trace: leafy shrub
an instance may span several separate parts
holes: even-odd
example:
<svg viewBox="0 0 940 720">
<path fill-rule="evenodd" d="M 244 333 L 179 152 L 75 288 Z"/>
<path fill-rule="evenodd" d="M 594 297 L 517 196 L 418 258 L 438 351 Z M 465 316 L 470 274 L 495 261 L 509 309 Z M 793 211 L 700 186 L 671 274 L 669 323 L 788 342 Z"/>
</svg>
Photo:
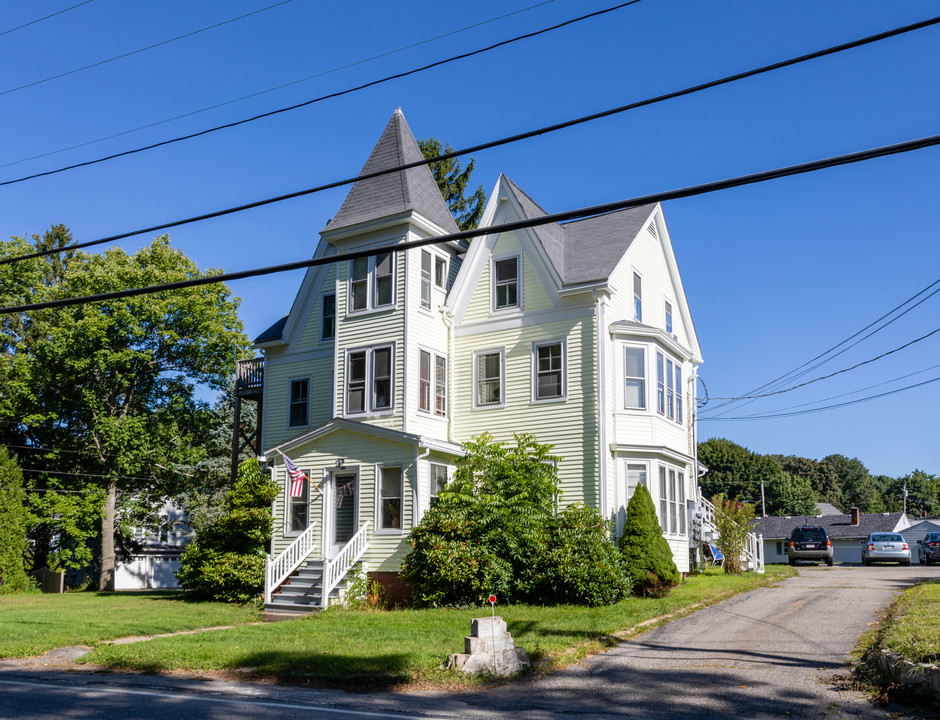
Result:
<svg viewBox="0 0 940 720">
<path fill-rule="evenodd" d="M 452 483 L 439 494 L 437 504 L 428 510 L 411 535 L 412 550 L 402 563 L 402 577 L 413 586 L 412 601 L 419 605 L 430 606 L 476 604 L 492 593 L 503 602 L 517 601 L 523 592 L 520 583 L 538 548 L 542 545 L 558 489 L 557 474 L 550 446 L 538 444 L 531 435 L 517 434 L 515 448 L 496 442 L 486 433 L 464 444 L 465 456 L 460 459 Z"/>
<path fill-rule="evenodd" d="M 181 586 L 200 598 L 242 603 L 256 600 L 263 592 L 265 558 L 272 531 L 271 505 L 278 492 L 278 487 L 262 472 L 257 460 L 251 459 L 241 463 L 237 480 L 225 500 L 225 514 L 205 529 L 183 553 L 181 560 L 181 568 L 176 574 Z"/>
<path fill-rule="evenodd" d="M 616 603 L 630 592 L 630 580 L 624 569 L 620 554 L 615 544 L 608 538 L 608 525 L 597 510 L 579 504 L 570 506 L 549 521 L 544 542 L 537 557 L 529 567 L 526 585 L 526 600 L 540 604 L 573 604 L 595 606 Z"/>
<path fill-rule="evenodd" d="M 652 499 L 646 486 L 638 485 L 628 505 L 623 533 L 619 545 L 627 572 L 632 582 L 632 594 L 639 597 L 664 597 L 680 582 L 681 577 L 675 564 L 672 552 L 664 538 L 657 519 Z"/>
</svg>

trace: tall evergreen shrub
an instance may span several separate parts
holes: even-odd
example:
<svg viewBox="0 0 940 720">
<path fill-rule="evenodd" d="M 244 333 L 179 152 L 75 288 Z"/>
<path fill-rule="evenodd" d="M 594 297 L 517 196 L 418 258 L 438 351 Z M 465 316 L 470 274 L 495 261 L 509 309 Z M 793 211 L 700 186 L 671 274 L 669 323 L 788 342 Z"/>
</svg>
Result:
<svg viewBox="0 0 940 720">
<path fill-rule="evenodd" d="M 682 579 L 674 562 L 672 552 L 664 538 L 656 516 L 654 504 L 648 490 L 642 485 L 638 485 L 628 505 L 625 524 L 619 546 L 628 573 L 632 582 L 632 594 L 638 597 L 665 597 Z"/>
<path fill-rule="evenodd" d="M 237 480 L 226 498 L 224 514 L 201 533 L 193 543 L 184 551 L 177 577 L 181 586 L 200 598 L 242 603 L 257 600 L 263 592 L 265 558 L 272 533 L 272 515 L 271 506 L 278 493 L 278 488 L 262 470 L 256 460 L 250 459 L 240 463 Z"/>
</svg>

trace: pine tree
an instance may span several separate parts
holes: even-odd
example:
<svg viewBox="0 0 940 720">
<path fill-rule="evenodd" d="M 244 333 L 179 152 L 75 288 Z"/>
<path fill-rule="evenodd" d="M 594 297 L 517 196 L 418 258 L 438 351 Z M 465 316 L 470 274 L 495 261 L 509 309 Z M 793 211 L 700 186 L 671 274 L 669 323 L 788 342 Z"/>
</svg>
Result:
<svg viewBox="0 0 940 720">
<path fill-rule="evenodd" d="M 655 513 L 655 507 L 649 492 L 644 485 L 638 485 L 628 505 L 625 525 L 619 545 L 629 575 L 632 581 L 632 593 L 639 597 L 665 597 L 682 579 L 674 562 L 672 551 L 664 538 Z"/>
<path fill-rule="evenodd" d="M 469 179 L 474 167 L 474 160 L 470 159 L 465 169 L 461 170 L 460 162 L 456 157 L 432 163 L 428 166 L 460 230 L 475 229 L 482 215 L 485 203 L 485 191 L 481 184 L 469 197 L 465 195 Z M 426 159 L 452 152 L 453 148 L 448 144 L 443 144 L 434 137 L 418 141 L 419 148 Z"/>
</svg>

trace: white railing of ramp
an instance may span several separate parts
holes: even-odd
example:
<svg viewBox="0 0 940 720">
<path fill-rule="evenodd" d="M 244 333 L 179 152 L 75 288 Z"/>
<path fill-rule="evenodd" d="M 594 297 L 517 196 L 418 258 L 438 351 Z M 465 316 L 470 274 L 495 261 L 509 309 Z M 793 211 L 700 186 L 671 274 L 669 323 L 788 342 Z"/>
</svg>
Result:
<svg viewBox="0 0 940 720">
<path fill-rule="evenodd" d="M 749 533 L 744 548 L 742 562 L 742 567 L 746 570 L 761 573 L 765 573 L 763 538 L 753 533 Z M 716 522 L 714 504 L 700 495 L 697 501 L 702 511 L 703 529 L 708 528 L 715 538 L 720 537 Z"/>
</svg>

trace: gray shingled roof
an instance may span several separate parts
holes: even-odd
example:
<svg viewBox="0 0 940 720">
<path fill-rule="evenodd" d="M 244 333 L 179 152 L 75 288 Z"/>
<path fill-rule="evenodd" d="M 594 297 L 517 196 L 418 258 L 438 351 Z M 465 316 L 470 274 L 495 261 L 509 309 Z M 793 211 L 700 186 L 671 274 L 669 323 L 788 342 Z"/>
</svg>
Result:
<svg viewBox="0 0 940 720">
<path fill-rule="evenodd" d="M 566 286 L 607 280 L 634 239 L 643 228 L 655 206 L 649 204 L 563 224 L 552 223 L 532 228 Z M 526 219 L 548 214 L 514 183 L 507 178 L 520 204 Z"/>
<path fill-rule="evenodd" d="M 816 516 L 770 517 L 761 518 L 752 532 L 763 536 L 764 540 L 775 540 L 788 538 L 795 527 L 802 526 L 817 526 L 826 528 L 829 535 L 832 539 L 855 538 L 862 539 L 872 532 L 880 532 L 893 531 L 903 516 L 902 512 L 861 514 L 859 525 L 852 526 L 850 515 L 841 514 Z"/>
<path fill-rule="evenodd" d="M 254 340 L 254 344 L 259 344 L 276 340 L 281 338 L 285 326 L 289 316 L 284 316 L 264 331 Z"/>
<path fill-rule="evenodd" d="M 407 170 L 358 181 L 354 184 L 336 215 L 322 232 L 332 232 L 342 228 L 376 220 L 410 211 L 417 213 L 441 227 L 447 232 L 456 232 L 458 228 L 428 167 L 418 166 Z M 394 113 L 361 172 L 365 174 L 420 160 L 422 156 L 416 141 L 400 109 Z"/>
</svg>

